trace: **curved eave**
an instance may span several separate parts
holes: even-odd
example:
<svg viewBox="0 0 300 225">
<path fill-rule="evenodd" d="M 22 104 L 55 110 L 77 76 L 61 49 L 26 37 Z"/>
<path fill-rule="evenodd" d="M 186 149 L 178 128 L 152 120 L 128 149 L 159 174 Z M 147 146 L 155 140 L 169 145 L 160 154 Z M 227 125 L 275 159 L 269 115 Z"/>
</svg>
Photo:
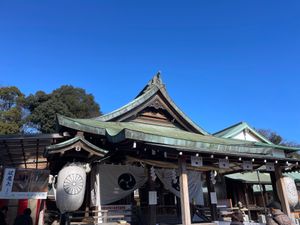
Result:
<svg viewBox="0 0 300 225">
<path fill-rule="evenodd" d="M 209 133 L 199 126 L 194 122 L 175 104 L 166 91 L 164 85 L 157 86 L 159 85 L 154 84 L 144 93 L 126 105 L 112 112 L 99 117 L 93 119 L 105 122 L 106 121 L 110 121 L 136 108 L 148 100 L 152 97 L 159 92 L 160 92 L 170 105 L 184 121 L 197 132 L 204 135 L 209 135 Z"/>
<path fill-rule="evenodd" d="M 285 150 L 289 152 L 293 152 L 300 151 L 300 147 L 294 147 L 286 146 L 271 144 L 260 143 L 258 142 L 254 142 L 256 146 L 269 147 L 276 149 Z"/>
<path fill-rule="evenodd" d="M 63 124 L 70 128 L 92 133 L 97 134 L 101 133 L 101 135 L 105 136 L 110 143 L 118 143 L 127 139 L 139 141 L 156 145 L 161 145 L 181 151 L 199 152 L 215 154 L 225 154 L 239 156 L 243 156 L 259 158 L 278 159 L 283 159 L 283 157 L 279 158 L 273 156 L 272 151 L 276 148 L 282 148 L 282 146 L 276 146 L 265 144 L 261 144 L 253 142 L 231 139 L 219 138 L 211 136 L 205 136 L 189 132 L 185 132 L 178 130 L 174 130 L 157 126 L 147 126 L 145 125 L 138 127 L 138 125 L 133 123 L 119 122 L 102 122 L 85 119 L 86 120 L 75 119 L 59 116 L 60 117 L 59 121 L 66 120 Z M 286 149 L 290 150 L 290 148 L 284 147 Z M 94 123 L 94 126 L 89 125 Z"/>
<path fill-rule="evenodd" d="M 62 115 L 58 114 L 56 115 L 57 119 L 59 125 L 62 126 L 70 128 L 77 130 L 85 131 L 86 132 L 100 135 L 105 136 L 106 132 L 105 128 L 98 127 L 94 126 L 86 126 L 78 122 L 74 119 L 67 117 L 66 117 Z"/>
<path fill-rule="evenodd" d="M 140 96 L 136 98 L 132 101 L 125 105 L 111 112 L 101 116 L 95 118 L 95 120 L 104 121 L 109 121 L 126 113 L 126 112 L 130 111 L 134 109 L 140 105 L 145 102 L 153 96 L 159 89 L 160 88 L 155 85 L 153 85 L 149 90 Z"/>
<path fill-rule="evenodd" d="M 60 143 L 52 145 L 46 147 L 46 150 L 45 155 L 53 154 L 62 152 L 67 151 L 74 147 L 76 145 L 80 146 L 84 149 L 88 151 L 93 153 L 94 155 L 103 156 L 108 153 L 108 151 L 101 148 L 87 141 L 87 140 L 80 136 L 76 136 L 73 138 Z"/>
</svg>

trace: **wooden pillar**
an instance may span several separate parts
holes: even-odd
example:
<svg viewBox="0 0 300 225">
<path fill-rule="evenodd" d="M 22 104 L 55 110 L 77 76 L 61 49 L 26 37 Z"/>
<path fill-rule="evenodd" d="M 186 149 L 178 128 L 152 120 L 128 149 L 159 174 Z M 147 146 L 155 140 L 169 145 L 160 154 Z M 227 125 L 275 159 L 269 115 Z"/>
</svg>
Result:
<svg viewBox="0 0 300 225">
<path fill-rule="evenodd" d="M 290 208 L 287 197 L 287 195 L 286 191 L 282 174 L 282 169 L 280 166 L 276 166 L 275 169 L 275 175 L 277 187 L 278 195 L 281 201 L 281 205 L 283 212 L 287 214 L 291 219 L 292 217 L 292 216 Z"/>
<path fill-rule="evenodd" d="M 148 219 L 149 225 L 156 225 L 156 219 L 157 215 L 156 210 L 156 205 L 150 205 L 148 207 L 149 211 L 148 215 Z M 150 170 L 151 172 L 151 168 L 152 167 L 148 166 L 148 191 L 156 191 L 155 185 L 155 181 L 152 180 L 151 174 Z M 149 204 L 149 200 L 148 199 L 148 204 Z"/>
<path fill-rule="evenodd" d="M 280 200 L 278 196 L 278 192 L 276 183 L 276 179 L 275 172 L 270 172 L 271 184 L 272 184 L 273 196 L 273 201 L 280 202 Z"/>
<path fill-rule="evenodd" d="M 182 221 L 182 225 L 190 225 L 191 223 L 190 205 L 189 198 L 188 182 L 188 178 L 186 166 L 186 158 L 182 156 L 180 156 L 178 161 L 179 167 L 179 174 L 180 186 L 181 206 Z"/>
<path fill-rule="evenodd" d="M 90 207 L 89 208 L 90 204 L 91 195 L 90 197 L 91 189 L 91 185 L 86 185 L 85 196 L 84 202 L 85 206 L 85 210 L 84 217 L 86 218 L 90 216 L 90 211 L 89 213 Z M 90 178 L 91 174 L 89 173 L 87 173 L 86 176 L 86 184 L 91 184 L 91 176 Z"/>
<path fill-rule="evenodd" d="M 245 196 L 246 208 L 248 209 L 248 213 L 249 221 L 251 221 L 251 212 L 249 208 L 249 197 L 248 193 L 249 189 L 249 185 L 247 183 L 245 184 L 244 185 L 244 192 Z"/>
<path fill-rule="evenodd" d="M 211 198 L 211 194 L 209 193 L 215 192 L 215 188 L 211 181 L 210 177 L 212 172 L 208 171 L 206 173 L 206 180 L 208 192 L 208 196 L 210 208 L 211 214 L 211 219 L 212 221 L 216 221 L 218 217 L 217 216 L 217 204 L 212 204 Z"/>
</svg>

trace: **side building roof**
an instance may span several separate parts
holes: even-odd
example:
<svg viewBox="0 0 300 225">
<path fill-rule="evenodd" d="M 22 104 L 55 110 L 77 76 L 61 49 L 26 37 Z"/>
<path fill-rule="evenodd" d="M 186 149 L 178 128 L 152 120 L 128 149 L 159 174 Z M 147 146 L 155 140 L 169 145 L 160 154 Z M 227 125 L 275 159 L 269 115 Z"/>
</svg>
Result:
<svg viewBox="0 0 300 225">
<path fill-rule="evenodd" d="M 248 131 L 263 143 L 273 145 L 273 143 L 267 139 L 267 138 L 260 134 L 254 129 L 245 122 L 240 122 L 236 124 L 235 124 L 224 129 L 213 134 L 214 136 L 218 137 L 227 138 L 231 138 L 243 131 Z"/>
</svg>

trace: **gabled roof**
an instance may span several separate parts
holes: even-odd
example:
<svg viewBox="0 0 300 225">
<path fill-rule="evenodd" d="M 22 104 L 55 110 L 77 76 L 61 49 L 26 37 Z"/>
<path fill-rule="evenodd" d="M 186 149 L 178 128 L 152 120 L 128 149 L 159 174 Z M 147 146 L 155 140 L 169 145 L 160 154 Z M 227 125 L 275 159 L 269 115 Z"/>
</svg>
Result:
<svg viewBox="0 0 300 225">
<path fill-rule="evenodd" d="M 99 147 L 94 145 L 85 139 L 83 136 L 78 135 L 68 140 L 57 144 L 51 145 L 46 147 L 45 156 L 49 155 L 47 154 L 63 153 L 66 151 L 67 151 L 77 148 L 75 147 L 79 147 L 81 152 L 81 148 L 90 153 L 90 156 L 95 155 L 103 157 L 104 155 L 108 153 L 108 151 L 103 149 Z"/>
<path fill-rule="evenodd" d="M 292 151 L 298 151 L 299 148 L 286 147 L 267 143 L 247 141 L 227 138 L 223 138 L 211 135 L 198 126 L 181 111 L 171 99 L 167 93 L 164 85 L 158 73 L 142 90 L 133 101 L 122 107 L 110 113 L 96 118 L 88 119 L 78 119 L 57 115 L 58 124 L 62 127 L 93 134 L 105 137 L 107 141 L 113 144 L 117 144 L 127 140 L 132 141 L 137 141 L 149 145 L 162 146 L 160 147 L 174 150 L 200 153 L 225 155 L 238 157 L 242 155 L 247 158 L 282 159 L 286 157 L 285 153 Z M 293 159 L 289 159 L 289 161 L 298 161 Z"/>
<path fill-rule="evenodd" d="M 122 107 L 118 109 L 106 114 L 99 117 L 95 118 L 95 120 L 106 122 L 121 122 L 128 121 L 129 116 L 135 115 L 139 112 L 143 110 L 144 107 L 152 101 L 157 101 L 152 104 L 153 106 L 158 102 L 163 105 L 165 110 L 167 110 L 178 123 L 186 130 L 191 132 L 198 133 L 204 135 L 208 135 L 208 133 L 191 120 L 188 116 L 183 113 L 179 108 L 172 100 L 168 94 L 164 85 L 161 78 L 160 73 L 157 73 L 148 83 L 136 97 L 135 99 Z"/>
<path fill-rule="evenodd" d="M 262 135 L 260 134 L 254 129 L 245 122 L 240 122 L 238 123 L 233 125 L 215 133 L 213 135 L 217 137 L 227 138 L 231 138 L 243 131 L 247 131 L 249 132 L 263 143 L 269 144 L 273 145 L 273 143 L 271 142 L 266 138 Z"/>
</svg>

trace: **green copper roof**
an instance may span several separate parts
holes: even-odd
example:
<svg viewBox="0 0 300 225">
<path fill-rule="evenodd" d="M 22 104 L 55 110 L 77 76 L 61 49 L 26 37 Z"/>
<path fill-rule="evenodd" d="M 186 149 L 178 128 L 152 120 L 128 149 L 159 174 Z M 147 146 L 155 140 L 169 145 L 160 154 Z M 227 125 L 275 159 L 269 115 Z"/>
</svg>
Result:
<svg viewBox="0 0 300 225">
<path fill-rule="evenodd" d="M 271 142 L 266 138 L 262 135 L 257 132 L 256 130 L 251 127 L 245 122 L 240 122 L 215 133 L 213 135 L 217 137 L 230 138 L 236 135 L 242 131 L 247 129 L 248 130 L 252 133 L 259 139 L 263 142 L 269 144 L 274 144 Z"/>
<path fill-rule="evenodd" d="M 57 115 L 59 125 L 73 129 L 105 136 L 111 143 L 117 143 L 127 139 L 171 146 L 174 146 L 184 151 L 184 149 L 189 150 L 203 152 L 225 153 L 240 154 L 255 154 L 259 155 L 258 157 L 268 156 L 272 157 L 272 149 L 282 147 L 273 145 L 271 146 L 267 145 L 261 146 L 254 142 L 240 140 L 220 138 L 209 135 L 203 135 L 181 130 L 177 128 L 133 122 L 105 122 L 93 119 L 75 119 Z"/>
<path fill-rule="evenodd" d="M 267 173 L 260 173 L 259 172 L 257 176 L 257 173 L 255 172 L 247 172 L 243 173 L 237 173 L 226 175 L 224 176 L 231 179 L 239 180 L 244 183 L 249 183 L 258 184 L 260 179 L 260 181 L 263 184 L 269 184 L 271 183 L 271 179 L 269 174 Z M 258 176 L 259 175 L 259 178 L 258 180 Z"/>
<path fill-rule="evenodd" d="M 287 172 L 289 173 L 284 173 L 284 175 L 286 175 L 290 177 L 296 181 L 297 182 L 299 182 L 300 180 L 300 173 L 298 172 Z"/>
<path fill-rule="evenodd" d="M 209 133 L 200 127 L 195 123 L 186 115 L 180 109 L 173 101 L 168 94 L 166 90 L 165 86 L 162 81 L 160 76 L 160 72 L 158 74 L 154 76 L 137 96 L 135 99 L 122 107 L 118 109 L 99 117 L 95 118 L 95 120 L 109 122 L 107 121 L 112 121 L 116 118 L 136 108 L 146 102 L 150 99 L 155 95 L 159 93 L 160 94 L 165 98 L 167 102 L 183 119 L 184 120 L 196 131 L 204 135 L 208 135 Z"/>
<path fill-rule="evenodd" d="M 75 136 L 75 137 L 60 143 L 52 145 L 46 147 L 46 152 L 47 154 L 53 152 L 55 152 L 73 145 L 79 142 L 83 143 L 83 145 L 92 150 L 97 154 L 103 155 L 108 153 L 108 151 L 98 147 L 86 140 L 84 137 L 80 136 Z"/>
<path fill-rule="evenodd" d="M 244 173 L 236 173 L 225 175 L 225 177 L 232 179 L 239 180 L 244 183 L 260 184 L 259 183 L 258 177 L 256 172 L 246 172 Z M 264 184 L 269 184 L 271 183 L 271 179 L 269 173 L 259 173 L 259 178 L 261 183 Z M 300 173 L 296 172 L 290 172 L 288 173 L 284 173 L 284 176 L 286 176 L 290 177 L 297 182 L 300 181 Z"/>
</svg>

